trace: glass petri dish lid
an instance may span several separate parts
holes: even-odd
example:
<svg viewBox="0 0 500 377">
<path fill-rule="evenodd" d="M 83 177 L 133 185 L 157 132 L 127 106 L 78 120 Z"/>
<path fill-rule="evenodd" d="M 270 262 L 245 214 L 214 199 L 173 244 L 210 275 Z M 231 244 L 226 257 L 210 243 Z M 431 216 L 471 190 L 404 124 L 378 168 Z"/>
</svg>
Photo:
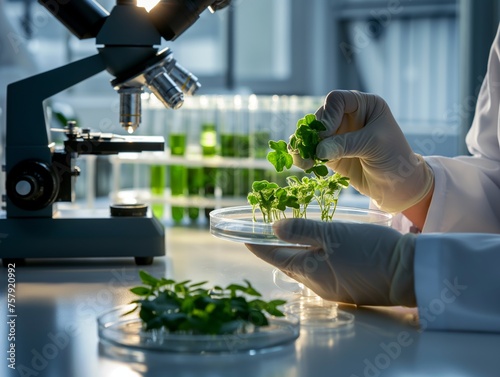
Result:
<svg viewBox="0 0 500 377">
<path fill-rule="evenodd" d="M 273 279 L 274 283 L 277 287 L 290 293 L 294 294 L 295 298 L 287 302 L 284 307 L 284 312 L 299 317 L 302 329 L 317 331 L 321 331 L 338 330 L 352 325 L 355 319 L 354 315 L 346 312 L 338 308 L 338 303 L 332 301 L 324 300 L 307 287 L 286 275 L 280 269 L 273 269 Z"/>
<path fill-rule="evenodd" d="M 324 300 L 317 296 L 315 297 L 302 297 L 290 302 L 285 305 L 285 312 L 299 317 L 302 328 L 309 330 L 322 331 L 337 330 L 353 324 L 354 322 L 355 316 L 342 310 L 338 309 L 338 303 Z"/>
<path fill-rule="evenodd" d="M 271 223 L 265 223 L 262 219 L 262 213 L 257 209 L 255 212 L 255 221 L 251 206 L 237 206 L 218 209 L 211 211 L 210 216 L 210 233 L 216 237 L 232 241 L 252 244 L 271 245 L 286 245 L 290 246 L 291 244 L 281 240 L 274 235 Z M 358 223 L 363 223 L 390 226 L 392 221 L 392 215 L 385 212 L 373 209 L 367 209 L 351 207 L 344 207 L 338 206 L 333 217 L 333 222 L 338 221 Z M 312 220 L 321 221 L 321 211 L 318 205 L 310 205 L 307 209 L 307 218 Z M 286 218 L 292 218 L 292 212 L 285 212 Z M 309 246 L 307 245 L 293 244 L 297 246 Z"/>
<path fill-rule="evenodd" d="M 217 335 L 200 335 L 171 333 L 161 330 L 145 331 L 137 312 L 127 314 L 135 305 L 129 304 L 116 307 L 99 315 L 97 319 L 99 339 L 105 343 L 134 349 L 159 351 L 173 353 L 198 354 L 205 354 L 246 353 L 253 354 L 278 350 L 283 346 L 293 342 L 297 339 L 300 333 L 300 319 L 290 313 L 282 317 L 268 317 L 269 326 L 255 327 L 251 332 Z"/>
</svg>

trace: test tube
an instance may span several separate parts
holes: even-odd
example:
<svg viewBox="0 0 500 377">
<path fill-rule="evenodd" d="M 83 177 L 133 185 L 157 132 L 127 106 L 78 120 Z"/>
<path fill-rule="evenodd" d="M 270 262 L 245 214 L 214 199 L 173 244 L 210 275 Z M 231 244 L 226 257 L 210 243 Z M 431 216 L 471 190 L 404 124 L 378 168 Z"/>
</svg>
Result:
<svg viewBox="0 0 500 377">
<path fill-rule="evenodd" d="M 149 167 L 150 188 L 153 201 L 152 208 L 153 215 L 159 219 L 163 219 L 164 215 L 164 204 L 160 203 L 155 203 L 155 197 L 163 201 L 167 180 L 167 167 L 163 164 L 154 164 Z M 164 134 L 167 127 L 166 113 L 163 108 L 159 109 L 155 104 L 156 97 L 153 96 L 148 99 L 148 110 L 144 112 L 146 123 L 148 127 L 147 132 L 150 132 L 154 134 Z"/>
<path fill-rule="evenodd" d="M 250 154 L 250 138 L 248 130 L 248 110 L 246 104 L 246 99 L 240 95 L 236 95 L 231 97 L 226 97 L 222 103 L 219 103 L 219 113 L 221 114 L 220 127 L 220 138 L 221 156 L 231 158 L 247 158 Z M 237 167 L 220 168 L 219 181 L 223 196 L 236 196 L 247 195 L 249 188 L 249 169 Z"/>
<path fill-rule="evenodd" d="M 250 142 L 249 121 L 248 98 L 249 97 L 236 95 L 233 100 L 235 131 L 235 157 L 240 158 L 246 158 L 250 157 Z M 235 196 L 242 196 L 246 197 L 251 188 L 250 177 L 250 169 L 244 168 L 235 168 Z"/>
<path fill-rule="evenodd" d="M 187 170 L 187 176 L 188 196 L 199 196 L 203 187 L 203 167 L 189 167 Z M 199 217 L 200 209 L 197 207 L 188 207 L 188 216 L 191 221 L 196 221 Z"/>
<path fill-rule="evenodd" d="M 171 126 L 170 124 L 171 130 L 168 139 L 171 156 L 184 156 L 186 151 L 186 134 L 185 129 L 181 127 L 182 121 L 179 117 L 174 117 Z M 185 166 L 172 164 L 170 167 L 169 172 L 169 177 L 171 196 L 174 197 L 184 196 L 186 194 L 187 180 L 187 170 Z M 184 207 L 171 205 L 171 212 L 172 220 L 176 223 L 182 222 L 184 215 Z M 182 113 L 178 112 L 179 116 Z"/>
<path fill-rule="evenodd" d="M 166 185 L 166 165 L 150 165 L 150 185 L 151 193 L 153 197 L 163 198 L 164 193 Z M 159 219 L 162 219 L 164 215 L 164 204 L 152 203 L 152 209 L 153 215 Z"/>
<path fill-rule="evenodd" d="M 201 98 L 197 96 L 198 97 L 187 97 L 185 102 L 183 111 L 186 110 L 186 118 L 188 121 L 187 127 L 188 131 L 187 146 L 187 156 L 200 154 L 200 123 L 200 102 Z M 189 197 L 197 197 L 201 194 L 203 186 L 203 168 L 200 166 L 187 167 L 187 191 Z M 195 222 L 199 219 L 200 208 L 191 206 L 187 208 L 187 215 L 191 222 Z"/>
<path fill-rule="evenodd" d="M 217 155 L 217 137 L 216 114 L 216 101 L 215 97 L 210 97 L 204 96 L 200 98 L 200 121 L 201 125 L 200 136 L 200 140 L 201 150 L 203 158 L 209 158 Z M 202 183 L 203 187 L 202 192 L 206 198 L 215 198 L 215 193 L 217 177 L 217 169 L 210 167 L 203 167 L 203 179 Z M 210 212 L 215 208 L 211 207 L 207 207 L 204 211 L 205 218 L 209 218 Z"/>
<path fill-rule="evenodd" d="M 220 157 L 234 158 L 236 153 L 235 148 L 234 111 L 232 98 L 231 96 L 217 97 L 217 107 L 219 123 Z M 235 192 L 234 168 L 229 168 L 225 167 L 218 170 L 218 183 L 223 196 L 234 196 Z"/>
<path fill-rule="evenodd" d="M 266 159 L 269 148 L 269 140 L 272 140 L 271 131 L 269 125 L 269 112 L 265 110 L 269 108 L 269 97 L 265 96 L 261 96 L 251 95 L 248 100 L 248 109 L 249 129 L 252 136 L 251 141 L 251 151 L 253 151 L 253 159 Z M 268 180 L 272 180 L 271 172 L 267 169 L 253 169 L 253 181 Z"/>
</svg>

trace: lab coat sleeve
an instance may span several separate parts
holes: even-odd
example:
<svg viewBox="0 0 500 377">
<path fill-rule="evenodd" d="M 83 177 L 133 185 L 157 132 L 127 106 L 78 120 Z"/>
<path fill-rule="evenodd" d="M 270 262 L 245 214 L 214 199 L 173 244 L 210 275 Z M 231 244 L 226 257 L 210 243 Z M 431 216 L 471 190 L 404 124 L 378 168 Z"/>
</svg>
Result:
<svg viewBox="0 0 500 377">
<path fill-rule="evenodd" d="M 433 195 L 422 233 L 442 232 L 500 233 L 500 162 L 473 156 L 453 158 L 439 157 L 427 157 L 426 161 L 431 167 L 434 173 L 435 182 Z"/>
<path fill-rule="evenodd" d="M 498 267 L 500 263 L 500 235 L 488 234 L 423 234 L 418 237 L 416 242 L 414 271 L 415 275 L 415 289 L 419 314 L 419 321 L 421 329 L 444 330 L 456 330 L 500 332 L 500 279 L 498 279 Z"/>
<path fill-rule="evenodd" d="M 500 123 L 499 118 L 500 96 L 500 27 L 491 48 L 488 63 L 487 72 L 478 95 L 475 115 L 471 128 L 466 137 L 466 141 L 469 151 L 473 155 L 451 158 L 435 156 L 425 158 L 427 162 L 433 170 L 435 178 L 435 185 L 433 197 L 430 205 L 423 232 L 467 232 L 500 233 Z"/>
</svg>

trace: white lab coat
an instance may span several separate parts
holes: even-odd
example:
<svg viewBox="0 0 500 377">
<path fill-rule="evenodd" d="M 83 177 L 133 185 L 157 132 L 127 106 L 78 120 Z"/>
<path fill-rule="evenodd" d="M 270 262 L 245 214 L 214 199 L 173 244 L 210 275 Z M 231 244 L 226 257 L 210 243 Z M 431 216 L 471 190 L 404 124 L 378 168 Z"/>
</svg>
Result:
<svg viewBox="0 0 500 377">
<path fill-rule="evenodd" d="M 500 264 L 500 118 L 499 114 L 500 100 L 500 27 L 490 51 L 487 72 L 478 97 L 474 122 L 465 140 L 472 155 L 452 158 L 434 156 L 425 158 L 435 173 L 435 189 L 422 234 L 417 238 L 415 256 L 415 285 L 421 328 L 456 330 L 500 331 L 500 280 L 497 275 Z"/>
</svg>

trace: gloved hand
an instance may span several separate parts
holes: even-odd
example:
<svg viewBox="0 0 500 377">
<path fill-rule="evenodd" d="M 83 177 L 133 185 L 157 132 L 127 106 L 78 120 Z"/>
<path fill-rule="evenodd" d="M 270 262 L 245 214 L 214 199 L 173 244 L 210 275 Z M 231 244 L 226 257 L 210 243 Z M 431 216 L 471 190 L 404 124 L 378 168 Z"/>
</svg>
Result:
<svg viewBox="0 0 500 377">
<path fill-rule="evenodd" d="M 319 133 L 322 140 L 318 145 L 316 152 L 318 159 L 328 160 L 327 165 L 335 171 L 350 178 L 351 185 L 361 193 L 373 199 L 379 208 L 392 213 L 401 212 L 420 202 L 433 187 L 433 173 L 421 156 L 413 152 L 385 101 L 378 96 L 354 91 L 332 91 L 328 95 L 323 106 L 316 111 L 316 118 L 322 121 L 328 130 Z M 300 155 L 294 154 L 294 164 L 306 170 L 312 166 L 311 160 L 301 160 Z"/>
<path fill-rule="evenodd" d="M 324 299 L 361 305 L 397 306 L 416 306 L 413 271 L 415 242 L 416 237 L 413 233 L 404 235 L 391 228 L 377 225 L 336 222 L 329 223 L 303 219 L 287 219 L 273 223 L 273 229 L 277 237 L 290 243 L 312 245 L 308 248 L 246 244 L 247 248 L 257 256 L 276 267 L 292 278 L 303 284 Z"/>
</svg>

